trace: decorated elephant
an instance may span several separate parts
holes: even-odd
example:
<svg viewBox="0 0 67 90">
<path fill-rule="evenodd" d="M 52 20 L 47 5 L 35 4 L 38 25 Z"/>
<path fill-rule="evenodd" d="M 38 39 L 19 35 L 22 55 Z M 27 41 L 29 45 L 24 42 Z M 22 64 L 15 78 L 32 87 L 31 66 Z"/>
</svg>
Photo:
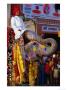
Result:
<svg viewBox="0 0 67 90">
<path fill-rule="evenodd" d="M 29 53 L 28 54 L 30 53 L 31 55 L 30 56 L 32 57 L 37 55 L 33 55 L 34 53 L 40 56 L 45 55 L 43 56 L 48 56 L 55 52 L 55 51 L 57 48 L 57 43 L 55 39 L 51 38 L 42 39 L 41 37 L 34 32 L 29 30 L 26 30 L 23 34 L 23 36 L 25 44 L 25 51 Z M 32 52 L 33 52 L 33 53 L 32 54 Z"/>
</svg>

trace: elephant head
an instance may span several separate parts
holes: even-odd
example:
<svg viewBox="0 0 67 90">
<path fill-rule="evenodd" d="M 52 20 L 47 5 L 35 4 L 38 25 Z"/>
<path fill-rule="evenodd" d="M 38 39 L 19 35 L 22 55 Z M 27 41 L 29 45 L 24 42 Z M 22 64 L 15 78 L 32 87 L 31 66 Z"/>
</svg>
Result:
<svg viewBox="0 0 67 90">
<path fill-rule="evenodd" d="M 29 52 L 28 53 L 34 52 L 36 54 L 41 55 L 39 56 L 45 55 L 43 56 L 48 56 L 55 52 L 55 51 L 57 48 L 57 43 L 55 39 L 51 38 L 42 39 L 41 37 L 34 32 L 29 30 L 26 30 L 23 35 L 24 41 L 25 43 L 27 39 L 28 42 L 25 44 L 25 50 Z M 31 55 L 31 57 L 32 57 L 32 56 Z"/>
</svg>

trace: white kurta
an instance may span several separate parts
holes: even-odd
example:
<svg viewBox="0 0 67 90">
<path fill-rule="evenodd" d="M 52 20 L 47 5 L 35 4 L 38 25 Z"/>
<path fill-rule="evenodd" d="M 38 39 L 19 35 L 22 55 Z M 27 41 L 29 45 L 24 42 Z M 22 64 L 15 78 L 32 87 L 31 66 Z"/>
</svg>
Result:
<svg viewBox="0 0 67 90">
<path fill-rule="evenodd" d="M 26 29 L 25 26 L 25 25 L 21 17 L 19 16 L 13 16 L 11 19 L 11 28 L 13 28 L 15 35 L 15 39 L 18 39 Z M 20 31 L 19 32 L 19 30 L 20 30 Z"/>
</svg>

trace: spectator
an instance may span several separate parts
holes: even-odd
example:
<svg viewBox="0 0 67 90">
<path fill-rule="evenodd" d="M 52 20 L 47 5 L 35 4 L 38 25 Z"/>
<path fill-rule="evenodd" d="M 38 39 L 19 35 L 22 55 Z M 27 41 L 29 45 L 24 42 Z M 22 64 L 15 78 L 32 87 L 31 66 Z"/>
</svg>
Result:
<svg viewBox="0 0 67 90">
<path fill-rule="evenodd" d="M 58 70 L 57 66 L 54 67 L 53 75 L 54 81 L 54 85 L 58 85 L 58 81 L 59 75 L 59 68 Z"/>
<path fill-rule="evenodd" d="M 50 71 L 49 62 L 47 61 L 44 68 L 44 71 L 46 75 L 46 85 L 49 85 L 50 81 Z"/>
</svg>

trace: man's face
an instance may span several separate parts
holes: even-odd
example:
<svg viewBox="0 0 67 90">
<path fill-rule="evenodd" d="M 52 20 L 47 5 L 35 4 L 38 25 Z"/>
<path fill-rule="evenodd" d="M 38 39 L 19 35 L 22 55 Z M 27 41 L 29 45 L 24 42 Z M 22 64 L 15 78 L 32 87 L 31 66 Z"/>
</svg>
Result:
<svg viewBox="0 0 67 90">
<path fill-rule="evenodd" d="M 16 11 L 16 16 L 19 16 L 20 14 L 19 10 Z"/>
</svg>

